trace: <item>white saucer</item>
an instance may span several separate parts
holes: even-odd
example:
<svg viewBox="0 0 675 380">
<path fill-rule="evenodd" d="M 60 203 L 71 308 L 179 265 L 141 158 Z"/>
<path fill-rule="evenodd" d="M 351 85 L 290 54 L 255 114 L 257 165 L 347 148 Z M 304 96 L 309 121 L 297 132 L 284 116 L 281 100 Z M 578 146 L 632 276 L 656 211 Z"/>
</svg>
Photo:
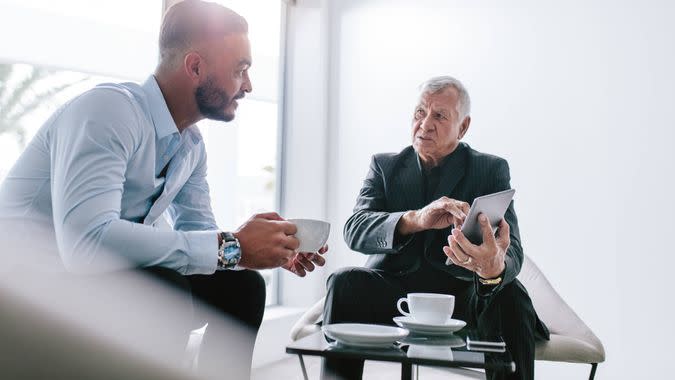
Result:
<svg viewBox="0 0 675 380">
<path fill-rule="evenodd" d="M 369 324 L 349 323 L 339 323 L 326 325 L 322 327 L 323 332 L 329 337 L 336 340 L 339 343 L 346 345 L 362 347 L 378 347 L 389 346 L 408 335 L 408 330 L 400 328 L 389 326 Z"/>
<path fill-rule="evenodd" d="M 406 316 L 398 316 L 393 318 L 394 322 L 401 327 L 409 330 L 414 333 L 426 335 L 447 335 L 460 330 L 467 325 L 465 321 L 449 318 L 445 323 L 439 324 L 431 324 L 418 322 L 411 318 Z"/>
</svg>

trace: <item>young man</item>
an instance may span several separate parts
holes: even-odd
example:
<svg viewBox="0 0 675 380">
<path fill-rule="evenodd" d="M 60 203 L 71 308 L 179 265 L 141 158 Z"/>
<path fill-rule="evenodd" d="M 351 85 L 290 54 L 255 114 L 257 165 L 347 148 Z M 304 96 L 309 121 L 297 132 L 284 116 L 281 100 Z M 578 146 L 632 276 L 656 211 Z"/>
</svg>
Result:
<svg viewBox="0 0 675 380">
<path fill-rule="evenodd" d="M 235 231 L 221 231 L 216 224 L 211 208 L 206 173 L 205 145 L 195 123 L 206 118 L 228 122 L 234 118 L 238 103 L 252 88 L 248 72 L 252 62 L 246 20 L 239 15 L 220 5 L 199 0 L 187 0 L 170 7 L 163 20 L 159 39 L 160 61 L 155 72 L 141 85 L 130 83 L 100 85 L 80 95 L 54 113 L 35 136 L 0 187 L 0 219 L 13 241 L 12 251 L 24 259 L 32 256 L 36 271 L 62 268 L 71 273 L 108 273 L 136 268 L 142 268 L 177 285 L 197 298 L 239 321 L 252 331 L 245 342 L 231 342 L 237 352 L 245 352 L 244 366 L 249 367 L 256 332 L 261 323 L 265 302 L 265 286 L 261 276 L 251 269 L 282 267 L 300 276 L 324 263 L 325 246 L 318 253 L 297 253 L 296 226 L 272 212 L 254 215 Z M 208 329 L 202 356 L 227 363 L 226 354 L 215 350 L 224 342 L 212 342 Z M 161 229 L 154 226 L 167 210 L 174 229 Z M 231 141 L 221 141 L 219 149 L 231 149 Z"/>
</svg>

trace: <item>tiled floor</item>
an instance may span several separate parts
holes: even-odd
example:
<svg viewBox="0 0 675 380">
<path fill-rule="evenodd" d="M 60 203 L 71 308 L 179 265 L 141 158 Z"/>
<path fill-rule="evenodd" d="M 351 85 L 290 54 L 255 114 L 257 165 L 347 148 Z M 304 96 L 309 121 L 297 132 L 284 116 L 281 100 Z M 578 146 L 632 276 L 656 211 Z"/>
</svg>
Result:
<svg viewBox="0 0 675 380">
<path fill-rule="evenodd" d="M 298 358 L 289 356 L 288 358 L 254 370 L 252 376 L 252 380 L 275 380 L 279 379 L 290 380 L 303 380 L 302 373 Z M 388 380 L 400 378 L 400 365 L 391 363 L 367 361 L 365 365 L 363 380 Z M 442 379 L 447 380 L 458 379 L 484 379 L 484 373 L 471 371 L 471 372 L 464 371 L 460 374 L 452 373 L 447 370 L 428 367 L 419 367 L 419 380 L 437 380 Z M 320 359 L 316 357 L 304 357 L 305 362 L 310 380 L 315 380 L 319 379 L 320 369 Z"/>
</svg>

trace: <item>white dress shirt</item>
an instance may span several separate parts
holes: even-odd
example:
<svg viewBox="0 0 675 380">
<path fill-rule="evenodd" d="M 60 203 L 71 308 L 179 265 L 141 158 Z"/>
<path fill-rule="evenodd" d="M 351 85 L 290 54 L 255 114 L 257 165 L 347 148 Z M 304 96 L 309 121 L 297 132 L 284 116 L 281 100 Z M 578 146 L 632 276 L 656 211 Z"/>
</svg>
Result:
<svg viewBox="0 0 675 380">
<path fill-rule="evenodd" d="M 0 220 L 14 243 L 21 241 L 20 246 L 11 247 L 12 254 L 61 257 L 56 261 L 72 272 L 94 272 L 136 267 L 159 266 L 170 268 L 184 274 L 210 274 L 217 269 L 217 227 L 211 210 L 208 184 L 206 180 L 206 151 L 198 127 L 192 126 L 179 133 L 153 75 L 141 85 L 130 83 L 100 85 L 73 99 L 53 114 L 40 129 L 17 161 L 0 187 Z M 166 210 L 174 230 L 158 228 L 154 225 Z M 165 176 L 160 175 L 167 164 Z"/>
</svg>

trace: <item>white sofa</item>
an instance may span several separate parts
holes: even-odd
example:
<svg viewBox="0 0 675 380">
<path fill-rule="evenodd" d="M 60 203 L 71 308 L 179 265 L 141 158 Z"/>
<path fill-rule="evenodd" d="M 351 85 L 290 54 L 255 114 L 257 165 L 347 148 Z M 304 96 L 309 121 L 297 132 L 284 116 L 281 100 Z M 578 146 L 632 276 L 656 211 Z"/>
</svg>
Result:
<svg viewBox="0 0 675 380">
<path fill-rule="evenodd" d="M 526 256 L 518 278 L 528 291 L 538 315 L 550 330 L 550 340 L 536 343 L 536 360 L 591 364 L 590 380 L 594 378 L 597 365 L 605 360 L 604 348 L 601 342 L 589 328 L 559 295 L 536 265 L 529 257 Z M 320 330 L 318 323 L 322 320 L 322 314 L 325 297 L 311 307 L 297 322 L 291 330 L 291 339 L 294 341 Z"/>
</svg>

